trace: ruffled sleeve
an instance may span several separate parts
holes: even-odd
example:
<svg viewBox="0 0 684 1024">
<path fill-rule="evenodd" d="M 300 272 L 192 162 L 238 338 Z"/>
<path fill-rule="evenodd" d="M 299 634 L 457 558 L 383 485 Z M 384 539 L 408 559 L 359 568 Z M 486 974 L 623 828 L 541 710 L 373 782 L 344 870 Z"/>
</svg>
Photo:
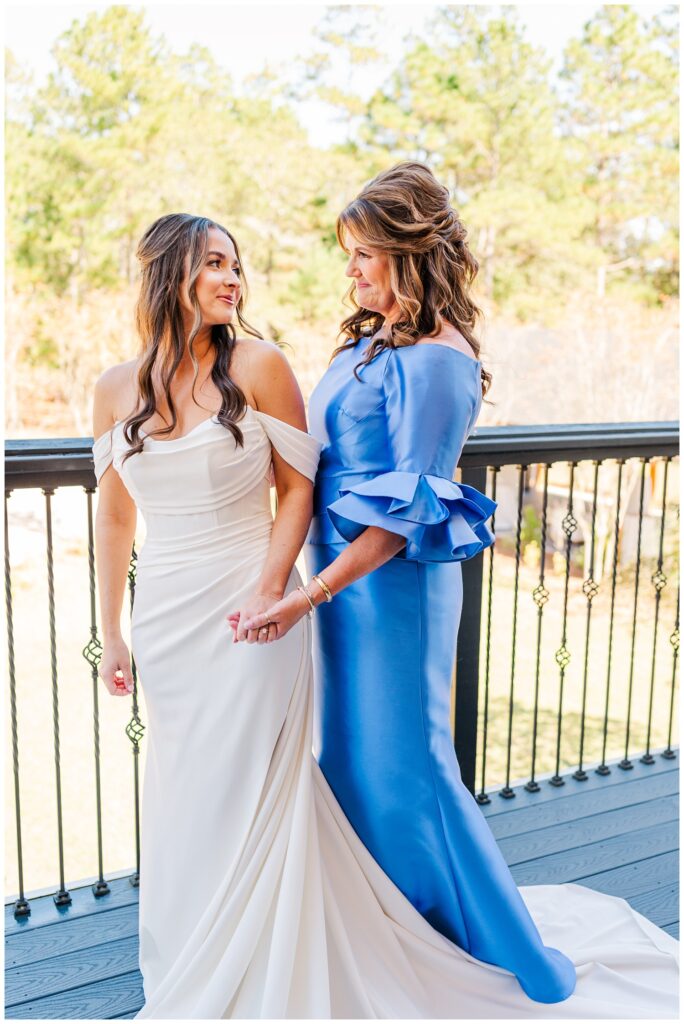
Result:
<svg viewBox="0 0 684 1024">
<path fill-rule="evenodd" d="M 328 506 L 328 514 L 339 535 L 352 542 L 369 526 L 377 526 L 406 538 L 405 559 L 427 562 L 461 561 L 472 557 L 494 542 L 494 535 L 486 523 L 497 507 L 495 502 L 471 486 L 454 482 L 452 478 L 465 441 L 474 425 L 481 403 L 480 364 L 460 352 L 431 343 L 391 351 L 383 379 L 390 471 L 339 490 L 340 497 Z"/>
<path fill-rule="evenodd" d="M 113 457 L 112 446 L 112 431 L 108 430 L 94 441 L 92 448 L 93 454 L 94 468 L 96 479 L 98 484 L 106 470 L 112 462 Z"/>
<path fill-rule="evenodd" d="M 292 425 L 260 411 L 252 410 L 269 439 L 273 447 L 284 460 L 296 470 L 313 482 L 315 478 L 322 446 L 320 442 L 307 433 L 298 429 Z"/>
</svg>

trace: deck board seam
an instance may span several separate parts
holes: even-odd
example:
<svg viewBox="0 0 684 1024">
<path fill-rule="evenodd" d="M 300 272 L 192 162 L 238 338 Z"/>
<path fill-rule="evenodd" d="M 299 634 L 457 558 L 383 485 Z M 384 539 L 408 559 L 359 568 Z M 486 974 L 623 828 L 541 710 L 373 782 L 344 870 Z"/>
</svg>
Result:
<svg viewBox="0 0 684 1024">
<path fill-rule="evenodd" d="M 32 999 L 22 1000 L 18 1002 L 5 1004 L 5 1009 L 15 1008 L 32 1004 L 37 1004 L 41 1002 L 53 999 L 55 996 L 64 993 L 74 993 L 81 989 L 85 989 L 117 978 L 132 977 L 136 975 L 141 976 L 139 968 L 128 971 L 123 971 L 105 978 L 101 978 L 75 986 L 62 989 L 58 992 Z"/>
<path fill-rule="evenodd" d="M 607 837 L 592 843 L 586 843 L 576 847 L 571 847 L 566 850 L 554 851 L 546 854 L 515 862 L 512 866 L 517 868 L 537 862 L 541 862 L 549 857 L 556 857 L 562 854 L 571 852 L 574 850 L 584 850 L 604 844 L 618 838 L 637 833 L 644 830 L 638 829 L 634 829 L 629 832 L 623 833 L 616 836 Z M 677 852 L 679 849 L 678 837 L 673 841 L 675 845 L 663 850 L 659 851 L 659 855 L 666 853 Z M 678 824 L 679 819 L 677 817 L 661 823 L 658 827 L 662 827 L 672 824 Z M 645 858 L 637 857 L 634 861 L 628 860 L 619 865 L 621 867 L 634 863 L 639 863 Z M 653 831 L 650 827 L 646 831 Z M 571 878 L 567 881 L 573 881 Z"/>
<path fill-rule="evenodd" d="M 583 821 L 588 821 L 593 818 L 601 817 L 614 811 L 625 811 L 652 804 L 653 800 L 645 800 L 635 804 L 611 808 L 578 818 L 549 823 L 537 829 L 528 829 L 521 832 L 500 837 L 496 837 L 498 842 L 504 839 L 510 839 L 525 835 L 532 835 L 545 832 L 555 828 L 567 825 L 579 826 Z M 678 815 L 674 818 L 659 822 L 657 827 L 669 823 L 673 820 L 678 821 Z M 638 831 L 638 828 L 630 828 L 625 832 L 615 833 L 615 836 L 627 834 L 633 831 Z M 679 794 L 668 794 L 660 799 L 666 799 Z"/>
</svg>

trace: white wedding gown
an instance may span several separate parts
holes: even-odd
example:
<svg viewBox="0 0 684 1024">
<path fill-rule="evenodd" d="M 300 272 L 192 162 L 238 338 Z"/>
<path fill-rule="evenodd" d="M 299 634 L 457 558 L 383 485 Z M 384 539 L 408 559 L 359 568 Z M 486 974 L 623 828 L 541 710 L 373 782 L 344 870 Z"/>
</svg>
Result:
<svg viewBox="0 0 684 1024">
<path fill-rule="evenodd" d="M 97 479 L 113 464 L 145 517 L 148 536 L 139 557 L 132 640 L 148 715 L 148 747 L 142 805 L 140 909 L 140 962 L 146 1000 L 140 1018 L 399 1018 L 660 1019 L 677 1017 L 677 942 L 619 899 L 575 885 L 539 885 L 519 889 L 546 944 L 561 949 L 577 966 L 576 992 L 562 1003 L 542 1004 L 529 999 L 509 971 L 476 960 L 431 928 L 375 863 L 343 815 L 312 754 L 312 674 L 310 622 L 306 617 L 280 641 L 267 645 L 234 644 L 224 616 L 249 598 L 268 548 L 272 522 L 270 500 L 271 446 L 300 473 L 314 479 L 320 445 L 309 435 L 248 407 L 243 420 L 244 448 L 214 417 L 171 442 L 145 437 L 144 451 L 122 462 L 126 447 L 121 422 L 94 443 Z M 288 588 L 300 582 L 295 569 Z"/>
</svg>

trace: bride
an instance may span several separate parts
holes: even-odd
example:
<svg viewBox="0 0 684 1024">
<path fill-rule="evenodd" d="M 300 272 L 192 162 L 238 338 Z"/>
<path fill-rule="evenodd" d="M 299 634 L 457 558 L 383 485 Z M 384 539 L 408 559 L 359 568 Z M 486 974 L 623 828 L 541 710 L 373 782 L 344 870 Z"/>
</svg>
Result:
<svg viewBox="0 0 684 1024">
<path fill-rule="evenodd" d="M 96 545 L 104 649 L 99 672 L 110 694 L 124 697 L 132 690 L 131 657 L 120 633 L 120 618 L 138 507 L 146 520 L 146 540 L 139 557 L 131 642 L 145 695 L 150 730 L 141 810 L 140 960 L 146 1004 L 137 1016 L 161 1019 L 286 1018 L 669 1018 L 677 1016 L 677 942 L 621 901 L 575 885 L 521 887 L 520 891 L 549 954 L 574 967 L 575 991 L 553 1005 L 532 1001 L 509 971 L 471 956 L 431 927 L 377 865 L 349 825 L 312 755 L 312 676 L 310 620 L 306 615 L 275 644 L 276 627 L 267 623 L 240 644 L 227 627 L 226 613 L 239 606 L 247 623 L 290 593 L 307 610 L 311 602 L 294 566 L 312 515 L 312 486 L 321 446 L 307 434 L 302 397 L 284 357 L 243 318 L 244 289 L 237 243 L 227 230 L 205 218 L 176 214 L 160 218 L 146 232 L 138 249 L 142 275 L 136 318 L 142 345 L 140 358 L 108 370 L 97 383 L 94 404 L 94 458 L 99 487 Z M 270 485 L 273 478 L 278 496 L 277 514 L 271 515 Z"/>
</svg>

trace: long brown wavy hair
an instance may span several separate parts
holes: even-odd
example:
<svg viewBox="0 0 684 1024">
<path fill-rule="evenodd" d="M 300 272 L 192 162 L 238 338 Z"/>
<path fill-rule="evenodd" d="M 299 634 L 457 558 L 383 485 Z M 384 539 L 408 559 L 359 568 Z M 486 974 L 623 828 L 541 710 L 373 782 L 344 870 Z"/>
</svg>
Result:
<svg viewBox="0 0 684 1024">
<path fill-rule="evenodd" d="M 451 205 L 449 193 L 426 165 L 416 162 L 402 162 L 379 174 L 364 186 L 358 195 L 339 215 L 336 227 L 339 244 L 345 251 L 344 236 L 345 229 L 362 243 L 387 254 L 389 262 L 390 285 L 400 311 L 397 321 L 390 325 L 386 337 L 373 340 L 355 371 L 370 362 L 384 349 L 413 345 L 421 338 L 437 336 L 445 322 L 458 329 L 472 347 L 475 357 L 479 359 L 480 345 L 475 335 L 476 324 L 482 313 L 470 296 L 470 290 L 480 266 L 467 245 L 467 230 Z M 353 283 L 344 299 L 354 310 L 341 324 L 340 334 L 349 340 L 334 350 L 333 357 L 357 344 L 361 337 L 376 334 L 385 321 L 383 315 L 358 306 Z M 490 387 L 492 375 L 482 367 L 481 374 L 483 396 Z"/>
<path fill-rule="evenodd" d="M 195 283 L 204 263 L 208 249 L 208 230 L 213 227 L 224 233 L 231 241 L 242 270 L 238 242 L 226 228 L 209 218 L 180 213 L 160 217 L 147 230 L 138 244 L 137 255 L 141 269 L 140 288 L 135 310 L 135 323 L 141 342 L 141 363 L 138 373 L 138 408 L 124 423 L 124 436 L 129 447 L 126 457 L 143 450 L 141 427 L 159 410 L 155 383 L 157 379 L 171 415 L 170 425 L 150 432 L 150 437 L 163 436 L 172 432 L 177 424 L 177 411 L 169 388 L 187 347 L 194 367 L 193 396 L 199 370 L 193 346 L 202 324 L 201 310 L 196 294 Z M 246 410 L 246 400 L 242 391 L 230 376 L 230 364 L 237 337 L 233 324 L 219 324 L 211 327 L 211 341 L 216 353 L 210 376 L 221 395 L 222 402 L 217 420 L 233 433 L 237 445 L 243 445 L 243 435 L 236 423 Z M 194 311 L 194 321 L 187 337 L 178 292 L 185 277 L 187 256 L 189 255 L 188 292 Z M 244 319 L 243 312 L 246 296 L 246 283 L 241 273 L 241 294 L 235 309 L 240 329 L 255 337 L 263 336 Z"/>
</svg>

